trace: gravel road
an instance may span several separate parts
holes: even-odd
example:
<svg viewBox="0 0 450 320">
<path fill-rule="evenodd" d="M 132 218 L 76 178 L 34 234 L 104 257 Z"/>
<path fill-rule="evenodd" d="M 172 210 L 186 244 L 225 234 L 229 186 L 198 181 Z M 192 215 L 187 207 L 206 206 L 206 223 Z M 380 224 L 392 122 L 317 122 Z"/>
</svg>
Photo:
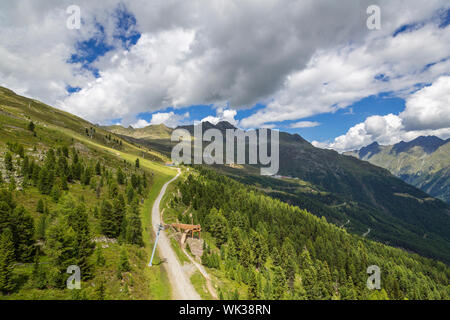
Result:
<svg viewBox="0 0 450 320">
<path fill-rule="evenodd" d="M 194 288 L 184 270 L 171 246 L 170 242 L 165 232 L 161 231 L 158 242 L 158 250 L 160 258 L 164 261 L 164 265 L 167 271 L 172 290 L 172 297 L 176 300 L 201 300 L 201 298 Z M 178 168 L 178 174 L 171 180 L 164 184 L 152 208 L 152 217 L 153 229 L 156 235 L 158 225 L 161 223 L 159 208 L 161 200 L 165 193 L 168 185 L 172 182 L 177 179 L 181 172 Z"/>
</svg>

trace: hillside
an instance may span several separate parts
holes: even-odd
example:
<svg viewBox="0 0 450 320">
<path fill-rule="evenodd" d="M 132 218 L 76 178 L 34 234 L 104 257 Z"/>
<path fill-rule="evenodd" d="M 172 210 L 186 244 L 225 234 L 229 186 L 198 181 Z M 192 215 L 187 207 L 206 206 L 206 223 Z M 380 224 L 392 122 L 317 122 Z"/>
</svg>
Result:
<svg viewBox="0 0 450 320">
<path fill-rule="evenodd" d="M 409 250 L 450 263 L 450 206 L 395 177 L 386 170 L 355 158 L 339 154 L 335 151 L 316 148 L 298 135 L 280 132 L 280 165 L 279 178 L 259 176 L 259 170 L 251 166 L 243 166 L 239 169 L 226 166 L 213 166 L 219 171 L 227 174 L 241 182 L 258 187 L 269 195 L 308 210 L 314 214 L 325 217 L 331 222 L 339 226 L 343 225 L 350 232 L 360 235 L 367 233 L 367 237 L 388 244 Z M 135 143 L 158 150 L 168 156 L 174 143 L 166 139 L 130 139 Z M 202 124 L 204 130 L 214 127 L 222 131 L 233 126 L 226 122 L 220 122 L 215 126 L 207 122 Z M 193 133 L 193 125 L 181 127 Z"/>
<path fill-rule="evenodd" d="M 141 128 L 134 128 L 131 126 L 125 128 L 119 125 L 107 126 L 102 126 L 102 128 L 115 134 L 128 136 L 133 138 L 142 139 L 157 139 L 161 138 L 164 139 L 169 139 L 172 132 L 172 129 L 168 127 L 163 124 L 157 125 L 151 125 Z"/>
<path fill-rule="evenodd" d="M 423 197 L 422 193 L 381 169 L 363 161 L 314 148 L 300 137 L 282 133 L 280 153 L 291 158 L 282 160 L 280 174 L 293 174 L 297 176 L 276 178 L 259 176 L 255 167 L 215 167 L 220 173 L 200 168 L 187 168 L 180 183 L 172 187 L 165 200 L 166 210 L 165 219 L 200 223 L 206 232 L 201 262 L 211 272 L 220 299 L 448 299 L 449 268 L 445 264 L 349 234 L 335 223 L 349 217 L 344 227 L 355 234 L 367 226 L 373 230 L 368 237 L 387 242 L 447 261 L 447 242 L 434 224 L 422 242 L 413 237 L 415 228 L 425 228 L 422 224 L 438 223 L 442 229 L 448 230 L 445 219 L 439 220 L 439 213 L 448 208 L 444 203 Z M 147 267 L 152 246 L 150 209 L 162 185 L 176 175 L 174 170 L 164 165 L 169 159 L 152 146 L 154 139 L 123 138 L 79 118 L 36 101 L 18 95 L 7 89 L 0 89 L 0 299 L 171 299 L 170 285 L 162 261 L 157 257 L 152 268 Z M 345 194 L 354 187 L 344 175 L 352 173 L 356 177 L 363 172 L 367 190 L 378 191 L 365 194 L 380 202 L 389 195 L 380 191 L 389 188 L 406 193 L 396 196 L 403 202 L 383 203 L 389 211 L 396 205 L 402 207 L 396 212 L 392 211 L 390 220 L 367 201 L 355 194 Z M 302 154 L 303 170 L 328 173 L 332 167 L 337 171 L 340 191 L 326 180 L 311 179 L 293 163 L 298 151 Z M 371 292 L 366 289 L 366 267 L 374 263 L 383 269 L 384 290 Z M 66 290 L 67 268 L 73 265 L 80 266 L 82 283 L 82 290 Z M 391 217 L 408 209 L 411 213 L 407 224 Z M 195 274 L 190 278 L 196 288 L 204 286 L 204 281 Z M 223 130 L 232 126 L 228 123 L 221 123 L 217 126 L 208 123 L 204 125 Z M 169 140 L 156 137 L 159 144 L 170 148 Z M 322 156 L 327 156 L 326 164 L 311 164 Z M 415 221 L 422 211 L 428 209 L 428 216 Z M 365 221 L 364 214 L 370 214 L 379 220 Z M 439 246 L 441 254 L 436 254 L 434 246 Z M 390 229 L 388 223 L 396 224 L 396 229 Z M 295 205 L 286 205 L 274 197 Z M 304 209 L 324 218 L 315 217 Z"/>
<path fill-rule="evenodd" d="M 404 299 L 449 299 L 449 285 L 450 268 L 441 262 L 437 262 L 357 236 L 351 235 L 344 230 L 295 206 L 290 206 L 269 197 L 254 187 L 244 185 L 211 170 L 195 167 L 178 184 L 167 204 L 165 215 L 186 223 L 194 222 L 202 225 L 202 236 L 205 240 L 201 261 L 211 275 L 221 297 L 225 299 L 288 299 L 311 300 Z M 382 290 L 369 291 L 366 286 L 368 265 L 376 265 L 381 269 Z"/>
<path fill-rule="evenodd" d="M 393 174 L 410 184 L 437 198 L 450 203 L 450 139 L 444 140 L 433 136 L 428 137 L 419 137 L 409 142 L 401 142 L 394 145 L 381 146 L 376 142 L 359 150 L 346 153 L 348 155 L 353 156 L 389 170 Z"/>
<path fill-rule="evenodd" d="M 135 146 L 100 128 L 82 119 L 34 100 L 17 95 L 9 89 L 0 88 L 0 299 L 170 299 L 171 294 L 167 276 L 162 265 L 154 268 L 147 268 L 153 240 L 151 235 L 150 208 L 163 183 L 175 175 L 175 171 L 163 166 L 166 158 L 155 151 Z M 82 285 L 81 290 L 66 290 L 67 268 L 71 265 L 80 266 Z"/>
</svg>

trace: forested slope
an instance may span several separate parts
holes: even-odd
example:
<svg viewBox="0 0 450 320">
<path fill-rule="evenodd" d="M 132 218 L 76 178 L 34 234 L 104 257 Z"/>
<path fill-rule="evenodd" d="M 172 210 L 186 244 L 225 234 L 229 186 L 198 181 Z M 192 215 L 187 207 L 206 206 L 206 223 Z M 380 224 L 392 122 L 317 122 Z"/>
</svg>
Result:
<svg viewBox="0 0 450 320">
<path fill-rule="evenodd" d="M 344 230 L 302 209 L 273 199 L 263 194 L 255 188 L 246 186 L 213 171 L 199 168 L 197 172 L 191 174 L 179 183 L 180 194 L 175 196 L 169 205 L 179 212 L 179 219 L 188 223 L 191 217 L 183 213 L 187 208 L 193 215 L 194 222 L 202 225 L 203 229 L 207 231 L 205 248 L 202 258 L 203 263 L 222 281 L 220 293 L 224 298 L 279 299 L 448 299 L 450 270 L 445 264 L 356 236 L 349 234 Z M 381 290 L 369 291 L 366 287 L 367 269 L 371 265 L 378 265 L 381 270 Z"/>
<path fill-rule="evenodd" d="M 170 299 L 170 286 L 162 266 L 147 269 L 152 241 L 150 237 L 150 208 L 162 182 L 168 180 L 176 172 L 148 159 L 161 159 L 161 155 L 129 144 L 116 136 L 72 115 L 50 107 L 37 101 L 22 97 L 7 89 L 0 88 L 0 299 Z M 79 266 L 81 273 L 81 290 L 69 290 L 66 285 L 68 266 Z"/>
</svg>

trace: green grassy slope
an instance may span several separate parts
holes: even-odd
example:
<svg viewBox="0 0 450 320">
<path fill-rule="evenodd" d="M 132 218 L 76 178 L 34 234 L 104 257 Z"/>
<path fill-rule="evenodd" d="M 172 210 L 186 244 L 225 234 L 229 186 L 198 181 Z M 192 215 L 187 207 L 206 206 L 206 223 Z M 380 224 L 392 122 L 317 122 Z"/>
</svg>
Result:
<svg viewBox="0 0 450 320">
<path fill-rule="evenodd" d="M 162 185 L 176 174 L 174 170 L 163 165 L 167 158 L 153 150 L 133 145 L 82 119 L 34 100 L 22 97 L 7 89 L 0 87 L 0 166 L 3 182 L 0 189 L 11 189 L 14 201 L 19 205 L 23 205 L 27 212 L 32 216 L 36 231 L 43 214 L 36 212 L 37 203 L 40 199 L 44 200 L 51 217 L 52 224 L 60 218 L 61 202 L 68 197 L 76 200 L 76 204 L 83 204 L 87 211 L 91 240 L 97 239 L 96 248 L 102 248 L 105 261 L 105 265 L 97 265 L 95 252 L 89 259 L 93 266 L 93 276 L 82 283 L 82 293 L 55 287 L 49 284 L 38 290 L 33 283 L 33 263 L 16 262 L 13 269 L 14 289 L 6 294 L 0 295 L 0 299 L 66 299 L 79 298 L 96 299 L 99 285 L 104 282 L 106 299 L 170 299 L 171 295 L 169 283 L 162 264 L 149 269 L 147 265 L 153 244 L 153 237 L 151 225 L 151 207 Z M 45 195 L 30 181 L 23 182 L 24 178 L 21 167 L 25 158 L 10 151 L 7 143 L 15 143 L 23 148 L 25 157 L 43 167 L 48 150 L 66 147 L 70 150 L 74 149 L 86 167 L 94 167 L 98 161 L 112 175 L 110 179 L 114 181 L 117 168 L 122 168 L 128 182 L 133 173 L 140 175 L 145 173 L 148 179 L 148 186 L 141 195 L 137 195 L 140 204 L 139 209 L 142 224 L 144 247 L 125 243 L 111 243 L 102 241 L 102 233 L 99 218 L 95 216 L 95 208 L 100 208 L 103 199 L 108 199 L 109 186 L 106 177 L 104 186 L 98 187 L 102 176 L 93 175 L 90 185 L 85 185 L 78 180 L 68 183 L 68 191 L 61 191 L 61 199 L 54 200 L 52 194 Z M 44 268 L 51 267 L 48 245 L 45 240 L 38 245 L 41 247 L 40 260 Z M 122 250 L 126 252 L 131 269 L 118 277 L 117 270 Z M 13 154 L 14 171 L 10 172 L 4 168 L 5 155 L 9 152 Z M 126 185 L 119 185 L 118 191 L 126 196 Z M 13 190 L 10 185 L 11 177 L 15 180 L 17 189 Z M 34 133 L 27 128 L 32 120 L 35 126 Z M 134 165 L 138 157 L 140 161 L 140 168 L 135 170 Z M 74 160 L 71 152 L 68 158 L 69 164 Z M 127 211 L 131 207 L 127 204 Z"/>
</svg>

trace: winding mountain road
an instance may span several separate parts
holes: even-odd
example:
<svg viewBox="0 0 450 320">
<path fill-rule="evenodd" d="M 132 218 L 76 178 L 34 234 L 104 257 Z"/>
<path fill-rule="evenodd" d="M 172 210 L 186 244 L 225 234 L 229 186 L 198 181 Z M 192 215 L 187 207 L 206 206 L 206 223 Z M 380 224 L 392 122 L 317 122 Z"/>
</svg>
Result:
<svg viewBox="0 0 450 320">
<path fill-rule="evenodd" d="M 189 279 L 171 246 L 170 241 L 165 232 L 163 231 L 159 234 L 158 247 L 159 256 L 164 262 L 173 291 L 173 299 L 178 300 L 201 300 L 200 296 L 196 291 Z M 161 200 L 165 193 L 168 185 L 179 177 L 181 173 L 180 169 L 178 167 L 178 172 L 176 176 L 164 184 L 157 198 L 156 199 L 152 209 L 152 218 L 153 230 L 157 233 L 158 226 L 161 222 L 160 211 L 159 209 Z"/>
</svg>

